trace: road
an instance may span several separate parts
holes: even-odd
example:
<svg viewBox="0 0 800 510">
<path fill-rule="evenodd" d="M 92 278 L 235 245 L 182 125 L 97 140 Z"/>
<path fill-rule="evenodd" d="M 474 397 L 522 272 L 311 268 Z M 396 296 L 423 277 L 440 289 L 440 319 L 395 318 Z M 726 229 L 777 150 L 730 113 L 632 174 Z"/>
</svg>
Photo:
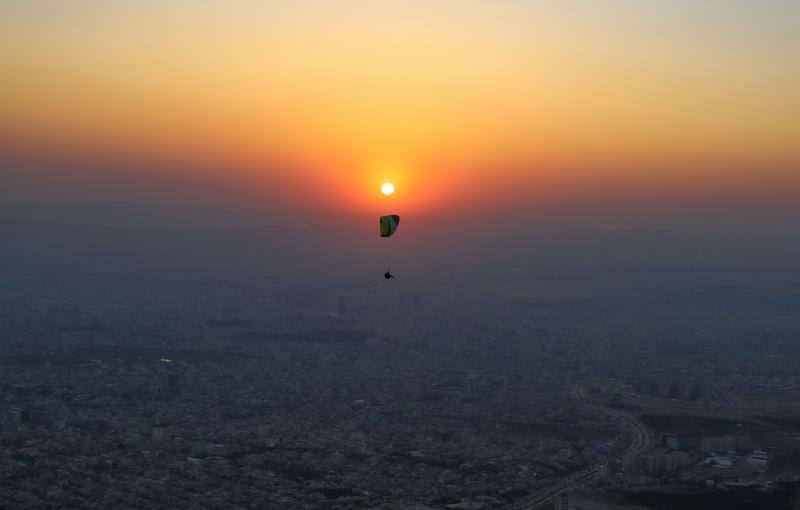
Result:
<svg viewBox="0 0 800 510">
<path fill-rule="evenodd" d="M 623 455 L 623 460 L 628 460 L 633 456 L 643 454 L 654 446 L 655 441 L 650 430 L 633 416 L 623 411 L 614 409 L 592 400 L 586 396 L 584 384 L 577 384 L 572 392 L 573 396 L 582 400 L 599 411 L 624 421 L 630 426 L 634 433 L 634 439 L 626 451 Z"/>
<path fill-rule="evenodd" d="M 583 383 L 578 383 L 572 391 L 572 396 L 581 400 L 598 411 L 626 422 L 632 429 L 634 438 L 622 456 L 623 462 L 630 461 L 636 456 L 644 453 L 651 449 L 655 442 L 651 432 L 633 416 L 623 411 L 610 408 L 587 397 Z M 573 490 L 590 481 L 599 475 L 602 465 L 599 464 L 573 474 L 551 489 L 514 503 L 509 508 L 513 510 L 533 510 L 552 505 L 552 499 L 563 492 Z"/>
</svg>

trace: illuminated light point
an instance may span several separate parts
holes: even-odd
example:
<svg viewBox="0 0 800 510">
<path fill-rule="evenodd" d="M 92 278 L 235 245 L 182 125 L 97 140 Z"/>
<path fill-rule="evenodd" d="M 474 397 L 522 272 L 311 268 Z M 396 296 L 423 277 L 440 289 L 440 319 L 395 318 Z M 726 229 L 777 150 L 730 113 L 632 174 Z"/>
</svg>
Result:
<svg viewBox="0 0 800 510">
<path fill-rule="evenodd" d="M 383 194 L 388 196 L 393 194 L 395 190 L 394 184 L 387 182 L 381 185 L 381 191 Z"/>
</svg>

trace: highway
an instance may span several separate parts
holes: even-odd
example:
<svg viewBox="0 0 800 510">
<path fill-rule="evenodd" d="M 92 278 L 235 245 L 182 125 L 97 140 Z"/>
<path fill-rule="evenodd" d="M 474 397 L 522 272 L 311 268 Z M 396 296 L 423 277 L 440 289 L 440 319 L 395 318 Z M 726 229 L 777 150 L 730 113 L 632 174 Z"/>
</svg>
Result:
<svg viewBox="0 0 800 510">
<path fill-rule="evenodd" d="M 608 407 L 592 400 L 586 396 L 584 384 L 579 384 L 572 390 L 573 395 L 599 411 L 624 421 L 630 426 L 634 433 L 634 439 L 623 456 L 623 460 L 626 460 L 633 456 L 642 454 L 646 452 L 654 446 L 655 441 L 650 430 L 633 416 L 625 412 Z"/>
<path fill-rule="evenodd" d="M 572 396 L 581 400 L 598 411 L 626 422 L 631 427 L 635 437 L 622 456 L 623 462 L 632 461 L 635 456 L 647 452 L 654 444 L 654 439 L 649 429 L 628 413 L 610 408 L 587 397 L 585 392 L 584 383 L 578 383 L 572 391 Z M 516 502 L 508 507 L 512 510 L 534 510 L 552 506 L 552 498 L 563 492 L 576 489 L 598 476 L 601 470 L 601 465 L 599 464 L 573 474 L 551 489 Z"/>
</svg>

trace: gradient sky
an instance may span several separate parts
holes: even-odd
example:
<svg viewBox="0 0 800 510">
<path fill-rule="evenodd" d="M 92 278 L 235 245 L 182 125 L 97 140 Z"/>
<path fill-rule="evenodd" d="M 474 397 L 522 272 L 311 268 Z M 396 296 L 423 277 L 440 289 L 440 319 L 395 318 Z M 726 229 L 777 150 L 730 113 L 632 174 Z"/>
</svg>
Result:
<svg viewBox="0 0 800 510">
<path fill-rule="evenodd" d="M 192 201 L 362 213 L 386 207 L 377 190 L 383 180 L 393 180 L 398 188 L 393 208 L 438 214 L 446 209 L 519 210 L 545 204 L 729 201 L 755 204 L 800 198 L 800 2 L 775 0 L 457 1 L 416 2 L 352 1 L 71 1 L 4 0 L 0 22 L 0 199 L 77 198 Z"/>
</svg>

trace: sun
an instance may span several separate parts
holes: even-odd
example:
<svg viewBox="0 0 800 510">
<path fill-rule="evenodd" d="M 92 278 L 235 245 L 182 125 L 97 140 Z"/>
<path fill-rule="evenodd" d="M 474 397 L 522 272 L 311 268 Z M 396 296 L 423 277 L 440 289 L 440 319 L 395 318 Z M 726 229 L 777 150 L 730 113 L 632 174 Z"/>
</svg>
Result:
<svg viewBox="0 0 800 510">
<path fill-rule="evenodd" d="M 393 194 L 395 190 L 395 188 L 393 184 L 389 182 L 387 182 L 381 185 L 381 191 L 384 195 L 388 196 Z"/>
</svg>

